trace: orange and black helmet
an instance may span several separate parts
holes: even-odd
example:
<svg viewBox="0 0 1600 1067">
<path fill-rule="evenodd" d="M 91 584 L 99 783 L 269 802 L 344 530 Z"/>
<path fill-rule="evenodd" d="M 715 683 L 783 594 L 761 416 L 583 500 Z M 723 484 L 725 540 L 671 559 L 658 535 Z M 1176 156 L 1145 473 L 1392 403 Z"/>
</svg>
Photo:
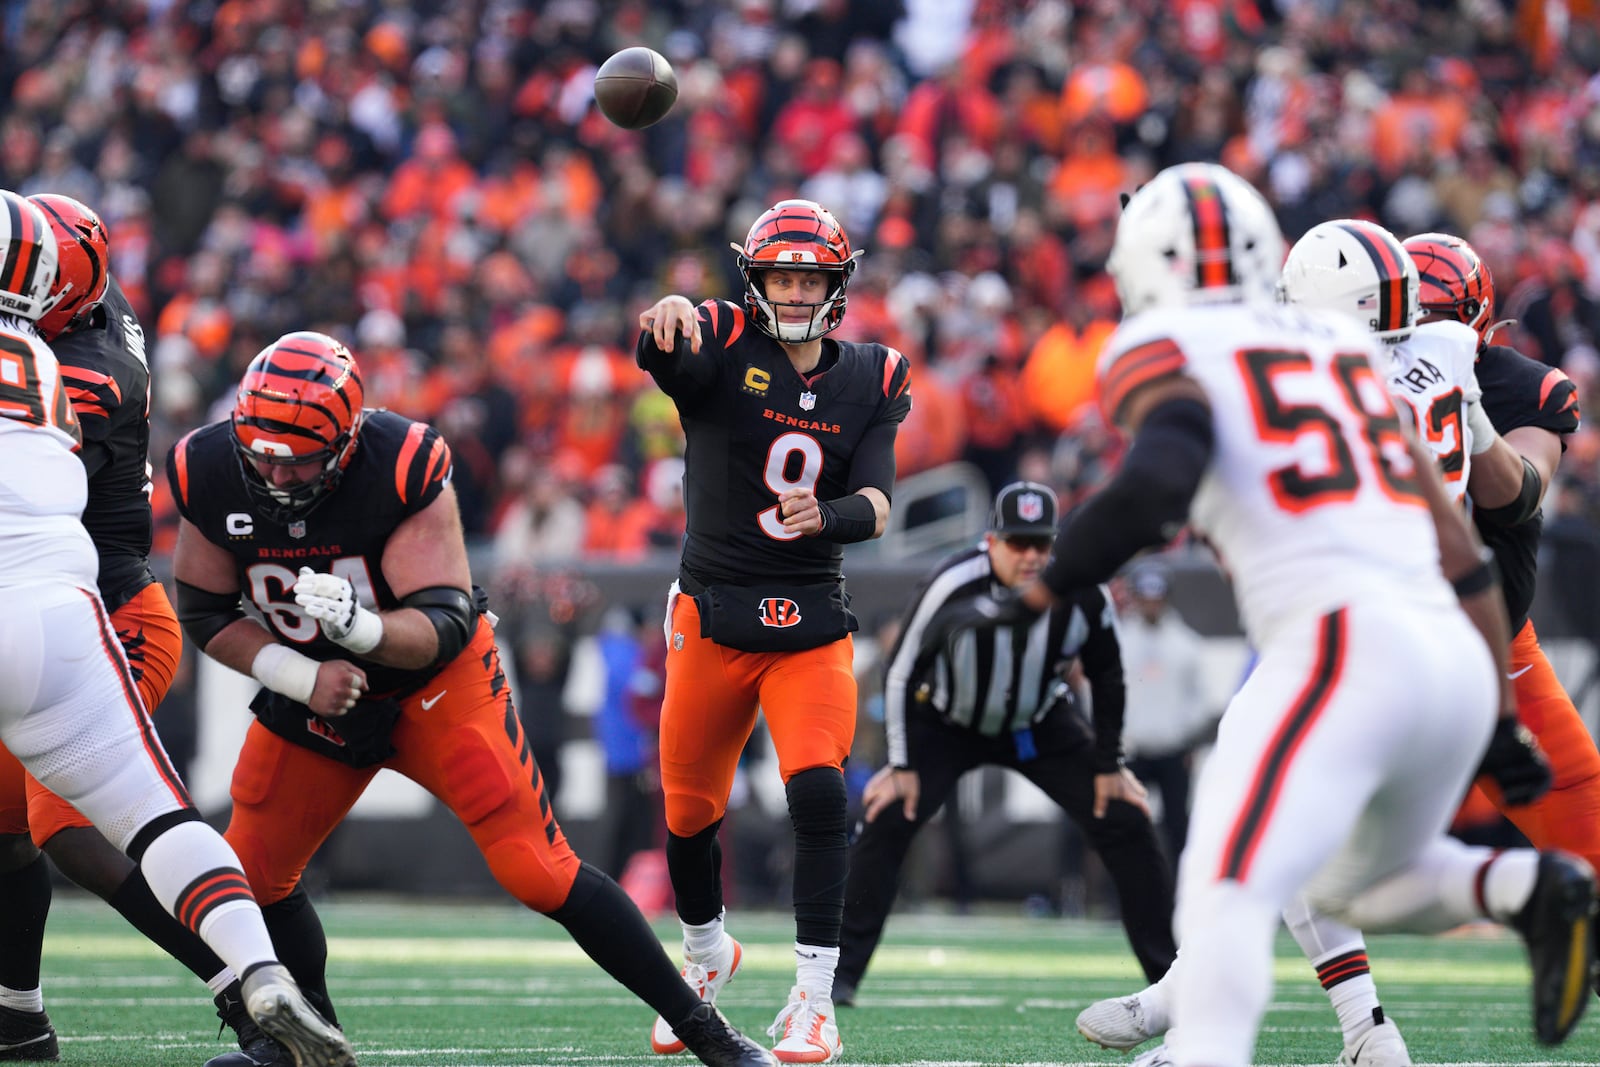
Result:
<svg viewBox="0 0 1600 1067">
<path fill-rule="evenodd" d="M 793 199 L 781 201 L 762 214 L 751 228 L 743 246 L 733 244 L 745 283 L 745 305 L 751 320 L 758 329 L 777 340 L 793 344 L 819 339 L 841 325 L 847 304 L 846 289 L 862 251 L 853 251 L 842 226 L 827 209 L 810 200 Z M 772 270 L 794 270 L 823 273 L 831 276 L 826 298 L 820 302 L 801 305 L 813 311 L 807 322 L 781 323 L 765 293 L 764 274 Z"/>
<path fill-rule="evenodd" d="M 354 453 L 363 415 L 364 391 L 355 358 L 338 340 L 315 331 L 288 333 L 261 351 L 250 363 L 241 382 L 231 418 L 231 427 L 247 487 L 267 518 L 284 523 L 304 517 L 337 486 Z M 255 470 L 258 463 L 277 465 L 319 464 L 320 476 L 292 488 L 271 485 Z"/>
<path fill-rule="evenodd" d="M 1404 241 L 1404 247 L 1417 266 L 1421 277 L 1420 304 L 1423 312 L 1444 315 L 1473 327 L 1479 334 L 1482 343 L 1487 343 L 1495 304 L 1494 282 L 1489 267 L 1465 240 L 1450 234 L 1433 232 L 1416 235 Z"/>
<path fill-rule="evenodd" d="M 56 280 L 50 292 L 57 302 L 37 321 L 40 332 L 48 341 L 81 327 L 103 300 L 109 281 L 109 244 L 106 229 L 98 214 L 81 202 L 66 195 L 46 193 L 27 198 L 42 210 L 57 240 L 59 260 Z"/>
</svg>

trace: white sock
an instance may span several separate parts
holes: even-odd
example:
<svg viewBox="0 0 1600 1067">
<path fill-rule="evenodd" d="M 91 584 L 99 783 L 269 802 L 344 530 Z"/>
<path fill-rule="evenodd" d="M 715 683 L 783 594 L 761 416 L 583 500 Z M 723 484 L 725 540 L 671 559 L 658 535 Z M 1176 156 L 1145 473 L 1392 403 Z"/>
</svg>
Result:
<svg viewBox="0 0 1600 1067">
<path fill-rule="evenodd" d="M 44 1010 L 41 987 L 37 986 L 29 990 L 21 991 L 0 985 L 0 1006 L 23 1012 L 38 1013 Z"/>
<path fill-rule="evenodd" d="M 260 912 L 246 884 L 237 856 L 219 833 L 203 822 L 191 821 L 174 825 L 151 842 L 138 865 L 151 890 L 163 907 L 195 932 L 235 974 L 243 974 L 254 964 L 278 960 Z M 219 880 L 207 889 L 191 890 L 196 882 L 215 872 Z"/>
<path fill-rule="evenodd" d="M 725 935 L 725 911 L 706 924 L 695 925 L 681 923 L 685 953 L 690 960 L 699 960 L 720 949 Z"/>
<path fill-rule="evenodd" d="M 1490 860 L 1483 878 L 1483 900 L 1491 917 L 1500 922 L 1508 921 L 1519 913 L 1526 905 L 1533 891 L 1538 875 L 1538 853 L 1528 849 L 1504 852 Z"/>
<path fill-rule="evenodd" d="M 232 970 L 226 966 L 206 982 L 207 986 L 214 996 L 219 995 L 238 979 Z"/>
<path fill-rule="evenodd" d="M 806 991 L 810 998 L 831 1000 L 834 975 L 840 956 L 840 948 L 802 944 L 797 941 L 794 946 L 797 964 L 797 986 Z"/>
<path fill-rule="evenodd" d="M 1327 994 L 1338 1016 L 1346 1046 L 1350 1046 L 1376 1024 L 1376 1012 L 1380 1007 L 1376 986 L 1369 972 L 1343 981 L 1327 989 Z"/>
</svg>

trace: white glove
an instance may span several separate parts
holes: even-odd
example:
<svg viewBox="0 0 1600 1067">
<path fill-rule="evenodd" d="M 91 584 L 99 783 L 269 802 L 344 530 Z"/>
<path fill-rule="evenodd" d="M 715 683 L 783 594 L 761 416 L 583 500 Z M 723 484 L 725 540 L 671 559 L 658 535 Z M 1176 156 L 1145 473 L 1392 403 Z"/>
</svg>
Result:
<svg viewBox="0 0 1600 1067">
<path fill-rule="evenodd" d="M 383 624 L 380 616 L 360 604 L 352 585 L 347 579 L 302 566 L 294 588 L 296 603 L 312 618 L 318 621 L 322 633 L 330 640 L 358 654 L 368 653 L 379 644 L 383 635 Z"/>
</svg>

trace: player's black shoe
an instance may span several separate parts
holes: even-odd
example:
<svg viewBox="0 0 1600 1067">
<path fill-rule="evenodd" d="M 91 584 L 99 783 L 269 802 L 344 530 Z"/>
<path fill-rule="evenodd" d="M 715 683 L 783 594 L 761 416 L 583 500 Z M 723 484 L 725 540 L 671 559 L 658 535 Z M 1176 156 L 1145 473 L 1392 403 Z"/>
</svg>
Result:
<svg viewBox="0 0 1600 1067">
<path fill-rule="evenodd" d="M 262 1031 L 250 1017 L 245 1009 L 237 982 L 228 989 L 214 998 L 219 1018 L 236 1033 L 239 1048 L 212 1058 L 205 1063 L 204 1067 L 294 1067 L 294 1059 L 287 1049 Z"/>
<path fill-rule="evenodd" d="M 710 1067 L 776 1067 L 776 1060 L 769 1051 L 734 1028 L 711 1003 L 702 1001 L 686 1019 L 673 1025 L 673 1031 L 689 1051 Z"/>
<path fill-rule="evenodd" d="M 832 999 L 835 1007 L 853 1007 L 856 990 L 855 984 L 841 979 L 836 976 L 832 987 Z"/>
<path fill-rule="evenodd" d="M 60 1058 L 57 1036 L 45 1012 L 25 1012 L 0 1005 L 0 1061 L 56 1061 Z"/>
<path fill-rule="evenodd" d="M 1588 988 L 1593 980 L 1594 930 L 1596 904 L 1594 872 L 1584 860 L 1568 854 L 1554 851 L 1540 853 L 1537 877 L 1531 896 L 1510 923 L 1526 940 L 1533 977 L 1533 1006 L 1536 1037 L 1542 1043 L 1552 1045 L 1562 1042 L 1580 1019 L 1588 1004 Z"/>
</svg>

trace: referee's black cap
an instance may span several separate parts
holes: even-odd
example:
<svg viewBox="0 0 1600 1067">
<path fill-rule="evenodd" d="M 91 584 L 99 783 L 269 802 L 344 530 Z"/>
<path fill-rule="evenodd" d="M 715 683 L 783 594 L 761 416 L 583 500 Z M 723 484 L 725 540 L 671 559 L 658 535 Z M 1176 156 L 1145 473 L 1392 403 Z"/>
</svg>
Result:
<svg viewBox="0 0 1600 1067">
<path fill-rule="evenodd" d="M 991 516 L 990 529 L 996 533 L 1008 535 L 1055 536 L 1058 507 L 1057 495 L 1047 486 L 1037 482 L 1019 481 L 1004 486 L 996 496 Z"/>
</svg>

